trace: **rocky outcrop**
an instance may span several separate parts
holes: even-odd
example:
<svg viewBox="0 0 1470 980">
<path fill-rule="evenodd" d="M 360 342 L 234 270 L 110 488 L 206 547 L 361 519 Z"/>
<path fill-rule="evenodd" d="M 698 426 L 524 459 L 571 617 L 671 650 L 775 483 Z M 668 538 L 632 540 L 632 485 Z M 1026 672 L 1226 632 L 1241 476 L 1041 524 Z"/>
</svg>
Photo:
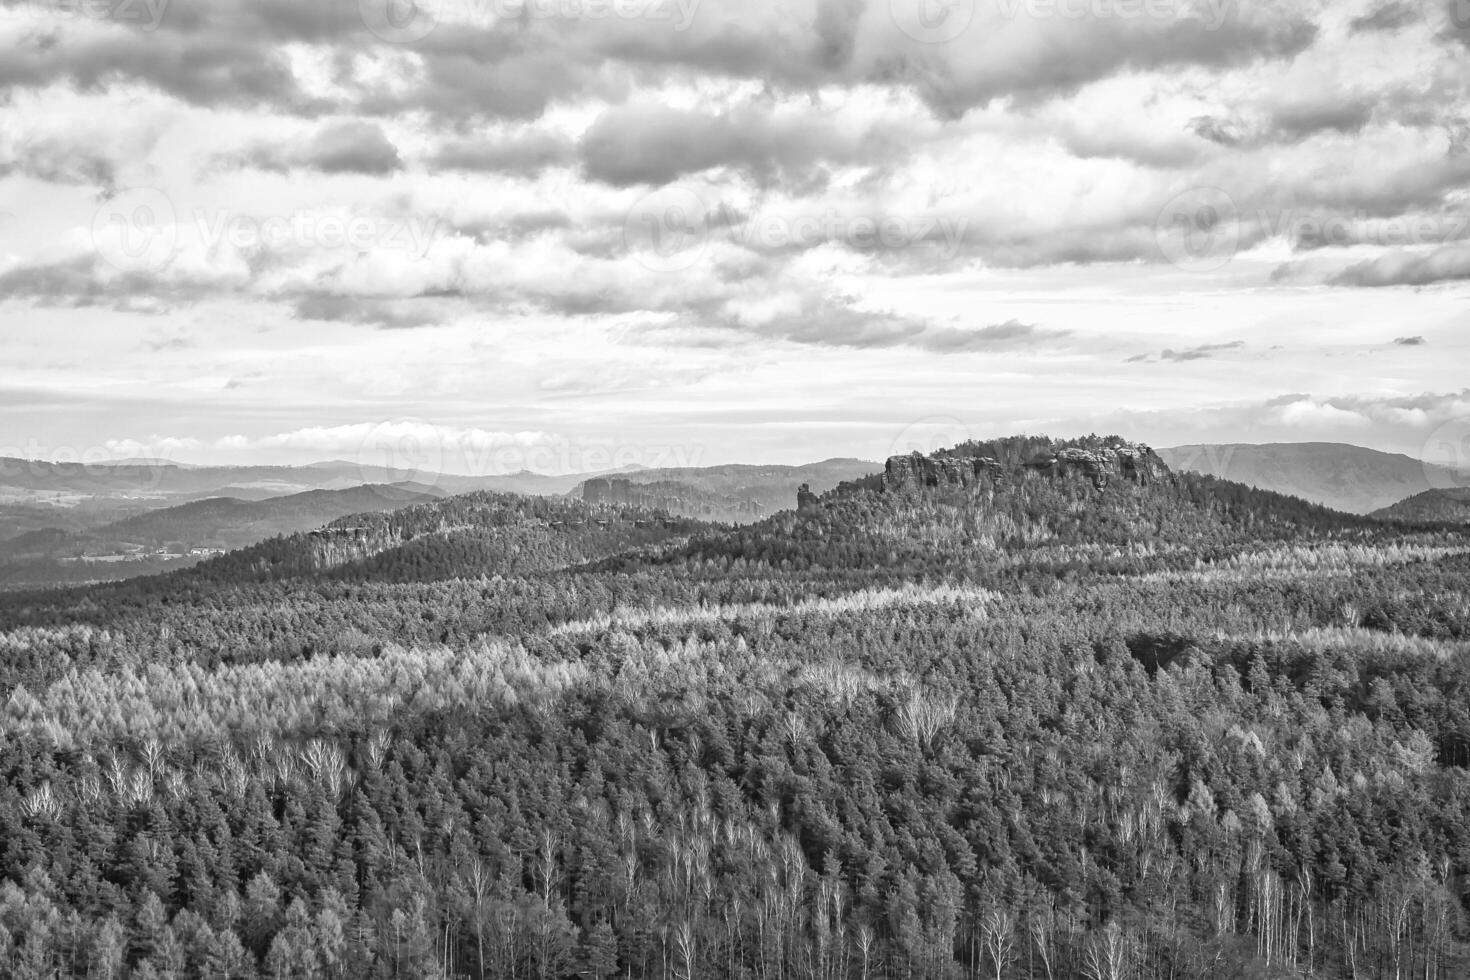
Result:
<svg viewBox="0 0 1470 980">
<path fill-rule="evenodd" d="M 1140 485 L 1153 485 L 1163 480 L 1170 472 L 1160 457 L 1149 447 L 1141 444 L 1115 443 L 1096 449 L 1068 448 L 1061 449 L 1051 456 L 1030 462 L 1028 466 L 1053 476 L 1081 475 L 1091 480 L 1097 489 L 1103 489 L 1116 479 L 1128 480 Z"/>
<path fill-rule="evenodd" d="M 1004 468 L 997 460 L 987 457 L 925 456 L 917 452 L 909 455 L 892 457 L 886 462 L 883 480 L 885 488 L 898 489 L 933 487 L 969 487 L 984 482 L 993 482 L 1002 477 Z"/>
<path fill-rule="evenodd" d="M 809 510 L 819 505 L 819 498 L 811 490 L 809 484 L 803 483 L 798 487 L 797 494 L 797 506 L 798 510 Z"/>
<path fill-rule="evenodd" d="M 1065 446 L 1044 450 L 1018 466 L 1007 466 L 992 456 L 966 455 L 962 452 L 944 452 L 929 456 L 916 453 L 890 458 L 885 465 L 883 487 L 898 490 L 932 487 L 965 488 L 995 484 L 1026 471 L 1062 478 L 1076 476 L 1088 479 L 1099 491 L 1115 480 L 1124 480 L 1140 485 L 1154 485 L 1168 477 L 1170 470 L 1152 449 L 1144 445 L 1119 441 L 1091 447 Z"/>
</svg>

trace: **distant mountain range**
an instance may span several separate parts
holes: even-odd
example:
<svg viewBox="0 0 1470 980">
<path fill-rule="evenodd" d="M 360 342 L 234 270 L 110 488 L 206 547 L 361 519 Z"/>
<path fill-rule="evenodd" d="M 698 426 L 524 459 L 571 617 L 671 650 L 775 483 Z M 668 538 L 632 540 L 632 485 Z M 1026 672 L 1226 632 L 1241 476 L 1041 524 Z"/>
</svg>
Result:
<svg viewBox="0 0 1470 980">
<path fill-rule="evenodd" d="M 806 484 L 813 493 L 825 492 L 844 482 L 882 471 L 882 464 L 852 458 L 836 458 L 796 466 L 734 464 L 701 468 L 674 468 L 648 469 L 582 481 L 571 494 L 587 502 L 662 509 L 681 516 L 736 523 L 746 523 L 796 505 L 798 487 Z"/>
<path fill-rule="evenodd" d="M 800 466 L 736 465 L 553 476 L 526 471 L 485 477 L 396 473 L 405 480 L 364 486 L 363 480 L 382 472 L 345 461 L 325 461 L 304 466 L 228 467 L 185 466 L 149 459 L 90 465 L 0 459 L 0 586 L 13 588 L 130 577 L 186 566 L 218 552 L 250 546 L 276 536 L 311 530 L 348 515 L 384 512 L 446 496 L 481 491 L 555 497 L 569 494 L 584 499 L 588 483 L 595 487 L 586 502 L 667 511 L 670 515 L 742 523 L 796 505 L 797 486 L 808 483 L 819 492 L 882 468 L 876 463 L 841 458 Z"/>
<path fill-rule="evenodd" d="M 1470 487 L 1428 490 L 1412 496 L 1387 507 L 1373 512 L 1371 516 L 1388 519 L 1423 522 L 1470 523 Z"/>
<path fill-rule="evenodd" d="M 404 479 L 363 485 L 382 471 L 339 460 L 296 466 L 190 466 L 145 459 L 89 466 L 0 459 L 0 588 L 133 577 L 192 564 L 220 551 L 243 548 L 277 536 L 309 531 L 352 514 L 381 513 L 447 496 L 480 491 L 554 497 L 568 495 L 589 504 L 656 511 L 697 520 L 747 524 L 796 507 L 799 486 L 819 496 L 849 481 L 884 479 L 884 465 L 859 459 L 836 458 L 798 466 L 733 464 L 699 468 L 634 469 L 611 473 L 552 476 L 530 472 L 481 477 L 400 473 Z M 1450 490 L 1470 484 L 1465 475 L 1406 456 L 1335 443 L 1188 445 L 1156 450 L 1160 459 L 1175 471 L 1192 471 L 1296 497 L 1345 512 L 1414 520 L 1465 520 L 1470 490 Z"/>
<path fill-rule="evenodd" d="M 1468 475 L 1402 454 L 1387 453 L 1347 444 L 1307 443 L 1184 445 L 1156 450 L 1172 469 L 1198 472 L 1297 497 L 1349 513 L 1368 514 L 1430 489 L 1470 486 Z"/>
<path fill-rule="evenodd" d="M 316 528 L 347 515 L 389 511 L 445 496 L 442 490 L 418 484 L 365 485 L 339 490 L 314 490 L 256 501 L 216 496 L 149 511 L 86 529 L 49 527 L 26 531 L 0 543 L 0 586 L 27 587 L 100 579 L 115 580 L 182 567 L 227 550 L 243 548 L 271 538 Z"/>
<path fill-rule="evenodd" d="M 223 490 L 246 490 L 276 496 L 315 490 L 334 490 L 367 484 L 427 483 L 453 494 L 481 489 L 536 494 L 565 493 L 591 473 L 553 476 L 528 471 L 492 476 L 469 476 L 389 469 L 337 460 L 298 466 L 198 466 L 151 460 L 129 460 L 91 464 L 63 463 L 0 457 L 0 502 L 75 505 L 83 499 L 140 502 L 227 495 Z"/>
</svg>

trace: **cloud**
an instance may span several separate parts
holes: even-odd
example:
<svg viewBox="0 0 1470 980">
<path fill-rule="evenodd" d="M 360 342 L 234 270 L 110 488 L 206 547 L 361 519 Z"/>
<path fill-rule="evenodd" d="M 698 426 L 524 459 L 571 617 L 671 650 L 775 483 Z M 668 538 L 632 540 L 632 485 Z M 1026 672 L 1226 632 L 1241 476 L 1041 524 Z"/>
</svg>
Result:
<svg viewBox="0 0 1470 980">
<path fill-rule="evenodd" d="M 1359 428 L 1367 425 L 1369 421 L 1364 415 L 1350 408 L 1344 408 L 1327 401 L 1319 401 L 1308 397 L 1288 396 L 1271 404 L 1271 411 L 1266 415 L 1269 421 L 1291 428 Z"/>
<path fill-rule="evenodd" d="M 401 329 L 425 326 L 440 322 L 436 311 L 427 299 L 411 299 L 399 302 L 321 292 L 309 292 L 295 298 L 291 304 L 293 318 L 297 319 L 362 324 L 383 328 Z"/>
<path fill-rule="evenodd" d="M 572 140 L 560 134 L 541 130 L 530 130 L 521 132 L 489 135 L 471 139 L 452 140 L 442 144 L 429 160 L 432 167 L 447 169 L 532 176 L 550 167 L 568 165 L 576 160 L 576 146 Z"/>
<path fill-rule="evenodd" d="M 1421 336 L 1401 336 L 1394 339 L 1393 344 L 1401 346 L 1422 346 L 1426 344 L 1425 338 Z"/>
<path fill-rule="evenodd" d="M 1395 250 L 1351 266 L 1328 281 L 1333 285 L 1375 288 L 1394 286 L 1423 286 L 1435 283 L 1470 279 L 1470 245 L 1448 245 L 1426 254 Z"/>
<path fill-rule="evenodd" d="M 8 145 L 0 147 L 0 178 L 17 175 L 53 183 L 97 186 L 107 193 L 115 186 L 117 165 L 110 155 L 81 141 L 48 136 L 32 139 L 14 140 Z"/>
<path fill-rule="evenodd" d="M 1422 17 L 1420 6 L 1407 0 L 1395 0 L 1374 7 L 1368 12 L 1353 19 L 1350 23 L 1350 30 L 1354 33 L 1396 32 L 1405 27 L 1419 22 Z"/>
<path fill-rule="evenodd" d="M 1202 345 L 1181 350 L 1165 349 L 1155 354 L 1142 354 L 1131 356 L 1125 360 L 1129 363 L 1142 363 L 1159 361 L 1176 363 L 1213 358 L 1217 352 L 1244 348 L 1244 341 L 1236 341 Z"/>
<path fill-rule="evenodd" d="M 1007 96 L 1032 100 L 1069 92 L 1108 76 L 1175 66 L 1223 67 L 1294 56 L 1318 36 L 1311 19 L 1271 0 L 1244 0 L 1206 7 L 1207 16 L 1150 18 L 1011 16 L 985 5 L 952 43 L 927 44 L 901 29 L 907 1 L 815 0 L 718 5 L 686 1 L 613 7 L 620 16 L 581 16 L 581 5 L 527 7 L 525 16 L 498 16 L 506 8 L 488 3 L 430 7 L 429 32 L 394 49 L 410 55 L 414 68 L 384 75 L 363 70 L 363 62 L 384 57 L 385 47 L 367 24 L 383 4 L 221 0 L 203 12 L 185 5 L 138 2 L 112 24 L 72 27 L 41 19 L 0 67 L 0 89 L 41 89 L 61 83 L 88 91 L 119 82 L 147 85 L 195 106 L 265 107 L 300 115 L 355 111 L 381 116 L 422 111 L 443 118 L 537 118 L 553 103 L 602 98 L 615 102 L 631 80 L 654 73 L 744 79 L 791 91 L 816 92 L 827 86 L 905 85 L 947 117 Z M 302 52 L 325 52 L 321 65 L 303 70 Z"/>
<path fill-rule="evenodd" d="M 236 164 L 280 172 L 296 169 L 312 170 L 329 174 L 345 174 L 384 175 L 402 169 L 403 163 L 397 148 L 378 124 L 360 119 L 325 125 L 308 138 L 282 144 L 258 144 L 242 153 L 225 159 Z"/>
<path fill-rule="evenodd" d="M 783 176 L 798 182 L 810 179 L 823 165 L 858 163 L 868 166 L 882 165 L 903 152 L 904 134 L 890 127 L 847 132 L 820 114 L 801 111 L 778 114 L 757 106 L 741 106 L 715 113 L 653 105 L 615 107 L 606 111 L 585 131 L 580 149 L 587 176 L 615 186 L 642 184 L 663 185 L 682 176 L 718 167 L 734 168 L 762 182 Z"/>
</svg>

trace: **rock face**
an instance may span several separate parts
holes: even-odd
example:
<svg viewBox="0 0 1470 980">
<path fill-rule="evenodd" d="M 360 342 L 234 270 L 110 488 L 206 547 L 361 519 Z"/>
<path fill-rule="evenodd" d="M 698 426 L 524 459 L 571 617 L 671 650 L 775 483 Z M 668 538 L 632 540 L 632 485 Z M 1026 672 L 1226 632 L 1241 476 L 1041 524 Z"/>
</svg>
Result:
<svg viewBox="0 0 1470 980">
<path fill-rule="evenodd" d="M 1150 447 L 1138 444 L 1119 443 L 1092 450 L 1073 448 L 1063 448 L 1050 457 L 1030 462 L 1028 466 L 1046 473 L 1059 476 L 1079 474 L 1091 479 L 1097 489 L 1102 490 L 1114 479 L 1125 479 L 1144 486 L 1158 484 L 1169 472 L 1167 466 Z"/>
<path fill-rule="evenodd" d="M 798 487 L 797 494 L 797 506 L 798 510 L 807 510 L 817 506 L 819 502 L 819 498 L 811 490 L 809 484 L 803 483 Z"/>
<path fill-rule="evenodd" d="M 1145 445 L 1117 441 L 1090 448 L 1068 446 L 1045 450 L 1018 465 L 1006 465 L 993 456 L 963 454 L 963 449 L 926 456 L 918 453 L 890 458 L 885 465 L 883 484 L 885 488 L 897 490 L 930 487 L 966 488 L 979 485 L 993 485 L 1028 471 L 1061 478 L 1076 476 L 1086 477 L 1100 491 L 1114 480 L 1125 480 L 1141 485 L 1153 485 L 1166 479 L 1170 471 L 1154 451 Z"/>
<path fill-rule="evenodd" d="M 1004 469 L 997 460 L 987 457 L 925 456 L 916 452 L 910 455 L 890 457 L 886 462 L 883 480 L 885 487 L 893 489 L 932 487 L 968 487 L 984 481 L 993 481 L 1001 477 Z"/>
</svg>

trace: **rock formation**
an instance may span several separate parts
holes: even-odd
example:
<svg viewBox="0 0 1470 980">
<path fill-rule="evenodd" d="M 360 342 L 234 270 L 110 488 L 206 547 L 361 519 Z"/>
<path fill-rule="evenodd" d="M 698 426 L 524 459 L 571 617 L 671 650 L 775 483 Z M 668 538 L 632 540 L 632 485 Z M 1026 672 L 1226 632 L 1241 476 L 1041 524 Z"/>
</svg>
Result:
<svg viewBox="0 0 1470 980">
<path fill-rule="evenodd" d="M 1084 476 L 1100 491 L 1116 478 L 1147 486 L 1162 482 L 1171 471 L 1150 447 L 1118 440 L 1086 448 L 1062 444 L 1045 448 L 1018 465 L 1006 465 L 993 456 L 965 454 L 963 447 L 926 456 L 918 453 L 890 458 L 885 465 L 883 487 L 896 490 L 930 487 L 966 488 L 979 485 L 993 485 L 1027 470 L 1055 477 Z M 1007 451 L 1016 448 L 1002 445 Z M 1014 460 L 1014 451 L 1007 454 Z"/>
<path fill-rule="evenodd" d="M 1062 448 L 1050 457 L 1029 462 L 1028 466 L 1053 475 L 1081 474 L 1092 480 L 1097 489 L 1102 490 L 1114 479 L 1125 479 L 1144 486 L 1158 484 L 1169 472 L 1167 466 L 1150 447 L 1141 444 L 1115 443 L 1098 449 Z"/>
<path fill-rule="evenodd" d="M 1001 476 L 1004 468 L 995 459 L 987 457 L 967 457 L 942 455 L 926 456 L 916 452 L 910 455 L 890 457 L 885 464 L 884 486 L 895 489 L 948 486 L 968 487 L 987 480 L 993 481 Z"/>
</svg>

